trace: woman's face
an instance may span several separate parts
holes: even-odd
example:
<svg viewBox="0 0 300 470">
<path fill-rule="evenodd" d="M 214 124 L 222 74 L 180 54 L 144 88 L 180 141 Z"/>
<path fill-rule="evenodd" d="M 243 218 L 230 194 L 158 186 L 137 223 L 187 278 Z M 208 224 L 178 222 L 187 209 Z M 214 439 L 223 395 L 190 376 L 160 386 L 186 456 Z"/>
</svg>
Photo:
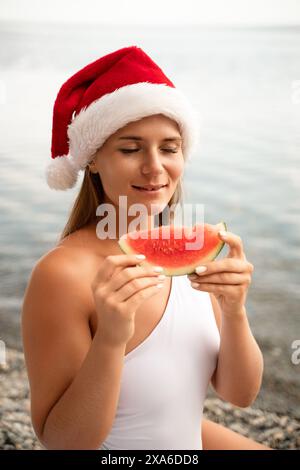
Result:
<svg viewBox="0 0 300 470">
<path fill-rule="evenodd" d="M 150 210 L 150 204 L 156 204 L 165 207 L 173 195 L 184 168 L 184 159 L 182 151 L 182 142 L 177 123 L 164 115 L 159 114 L 146 117 L 138 121 L 131 122 L 110 136 L 94 156 L 93 163 L 89 164 L 90 170 L 94 173 L 99 172 L 105 194 L 105 202 L 111 203 L 115 206 L 119 206 L 119 195 L 127 196 L 127 207 L 129 208 L 131 204 L 142 203 Z M 133 186 L 152 185 L 167 185 L 157 192 L 143 191 L 134 188 Z"/>
</svg>

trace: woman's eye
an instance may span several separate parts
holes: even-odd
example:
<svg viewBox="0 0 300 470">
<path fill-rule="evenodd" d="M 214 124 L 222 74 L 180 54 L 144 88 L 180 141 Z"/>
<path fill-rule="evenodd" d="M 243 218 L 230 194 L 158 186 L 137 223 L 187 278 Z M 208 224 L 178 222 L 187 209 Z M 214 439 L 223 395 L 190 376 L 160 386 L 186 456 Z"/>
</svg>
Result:
<svg viewBox="0 0 300 470">
<path fill-rule="evenodd" d="M 129 153 L 138 151 L 140 149 L 120 149 L 121 152 L 125 153 Z"/>
<path fill-rule="evenodd" d="M 129 153 L 136 152 L 140 149 L 119 149 L 120 151 L 124 153 Z M 171 153 L 177 153 L 177 150 L 175 149 L 161 149 L 164 151 Z"/>
</svg>

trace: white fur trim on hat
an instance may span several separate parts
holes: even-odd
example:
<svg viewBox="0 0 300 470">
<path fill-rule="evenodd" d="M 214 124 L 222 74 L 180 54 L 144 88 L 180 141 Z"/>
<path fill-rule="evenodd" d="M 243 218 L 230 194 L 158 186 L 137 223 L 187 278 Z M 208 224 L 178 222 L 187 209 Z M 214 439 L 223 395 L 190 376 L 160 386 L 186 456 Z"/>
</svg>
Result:
<svg viewBox="0 0 300 470">
<path fill-rule="evenodd" d="M 68 155 L 64 155 L 55 158 L 47 165 L 46 170 L 46 179 L 48 186 L 52 189 L 61 190 L 65 190 L 71 188 L 76 184 L 78 176 L 78 171 L 72 162 L 72 158 Z"/>
<path fill-rule="evenodd" d="M 123 86 L 91 103 L 88 107 L 84 108 L 74 117 L 67 130 L 69 141 L 69 157 L 57 157 L 50 163 L 47 172 L 47 180 L 50 187 L 57 189 L 66 189 L 73 186 L 76 182 L 78 170 L 84 170 L 93 154 L 103 145 L 107 138 L 130 122 L 139 120 L 144 117 L 156 114 L 163 114 L 177 122 L 183 139 L 183 151 L 186 161 L 194 150 L 198 142 L 199 116 L 189 103 L 184 95 L 177 89 L 164 84 L 155 84 L 147 82 L 142 82 L 134 84 Z"/>
</svg>

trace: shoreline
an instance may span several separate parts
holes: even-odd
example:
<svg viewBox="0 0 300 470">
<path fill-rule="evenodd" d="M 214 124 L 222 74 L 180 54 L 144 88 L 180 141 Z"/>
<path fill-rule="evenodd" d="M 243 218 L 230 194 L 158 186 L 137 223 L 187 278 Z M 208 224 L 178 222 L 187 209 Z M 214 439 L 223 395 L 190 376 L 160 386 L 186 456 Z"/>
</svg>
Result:
<svg viewBox="0 0 300 470">
<path fill-rule="evenodd" d="M 25 366 L 23 353 L 15 349 L 6 347 L 6 364 L 0 367 L 0 387 L 1 391 L 0 402 L 0 419 L 1 423 L 0 434 L 0 449 L 21 449 L 44 450 L 44 447 L 40 444 L 35 435 L 31 424 L 30 411 L 29 386 Z M 224 402 L 215 396 L 213 390 L 209 390 L 204 406 L 204 417 L 221 424 L 249 438 L 275 449 L 300 449 L 300 424 L 296 418 L 280 413 L 270 412 L 258 408 L 256 402 L 250 407 L 243 409 Z"/>
</svg>

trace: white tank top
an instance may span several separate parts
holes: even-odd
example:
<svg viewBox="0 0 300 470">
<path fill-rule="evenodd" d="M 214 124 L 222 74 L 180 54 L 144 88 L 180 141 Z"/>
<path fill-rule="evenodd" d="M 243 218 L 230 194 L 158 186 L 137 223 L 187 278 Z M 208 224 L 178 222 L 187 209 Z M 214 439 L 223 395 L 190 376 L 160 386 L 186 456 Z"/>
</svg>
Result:
<svg viewBox="0 0 300 470">
<path fill-rule="evenodd" d="M 217 327 L 209 293 L 198 291 L 192 288 L 187 276 L 172 276 L 171 281 L 171 290 L 165 312 L 156 327 L 141 344 L 124 356 L 124 363 L 122 371 L 120 393 L 115 417 L 110 432 L 98 450 L 139 450 L 155 449 L 202 450 L 201 425 L 204 402 L 208 386 L 217 363 L 220 341 L 220 335 Z"/>
</svg>

